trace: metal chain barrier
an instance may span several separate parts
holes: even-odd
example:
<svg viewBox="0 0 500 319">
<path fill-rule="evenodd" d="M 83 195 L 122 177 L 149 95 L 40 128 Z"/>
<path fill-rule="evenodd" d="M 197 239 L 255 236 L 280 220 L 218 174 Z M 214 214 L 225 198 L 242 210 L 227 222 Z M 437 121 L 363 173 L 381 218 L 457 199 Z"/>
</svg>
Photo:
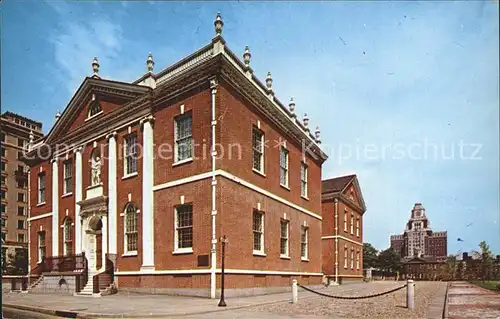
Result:
<svg viewBox="0 0 500 319">
<path fill-rule="evenodd" d="M 357 297 L 355 296 L 335 296 L 319 292 L 311 289 L 307 287 L 301 285 L 297 283 L 297 286 L 302 288 L 307 291 L 317 294 L 321 296 L 337 299 L 351 299 L 349 300 L 356 299 L 364 299 L 376 297 L 392 293 L 407 287 L 407 285 L 406 284 L 400 287 L 387 291 L 372 295 L 362 296 Z"/>
</svg>

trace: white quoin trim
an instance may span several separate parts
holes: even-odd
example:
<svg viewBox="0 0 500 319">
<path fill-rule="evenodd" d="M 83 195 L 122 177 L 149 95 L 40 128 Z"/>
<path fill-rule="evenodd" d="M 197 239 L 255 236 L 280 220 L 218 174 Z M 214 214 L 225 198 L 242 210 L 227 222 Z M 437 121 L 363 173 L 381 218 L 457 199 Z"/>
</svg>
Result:
<svg viewBox="0 0 500 319">
<path fill-rule="evenodd" d="M 142 225 L 143 236 L 142 243 L 143 247 L 142 258 L 142 268 L 147 269 L 154 269 L 154 212 L 153 193 L 154 171 L 154 164 L 153 133 L 153 129 L 152 127 L 154 118 L 150 116 L 140 120 L 143 127 L 143 163 L 142 172 L 143 176 L 142 183 L 142 202 L 143 206 L 142 211 L 142 216 L 143 220 Z"/>
<path fill-rule="evenodd" d="M 50 217 L 52 216 L 52 212 L 50 213 L 48 213 L 31 217 L 27 219 L 29 222 L 32 221 L 45 218 Z"/>
<path fill-rule="evenodd" d="M 82 159 L 81 148 L 77 148 L 75 151 L 75 251 L 77 254 L 82 252 L 82 223 L 80 215 L 80 204 L 76 204 L 82 200 Z"/>
<path fill-rule="evenodd" d="M 59 249 L 58 251 L 59 245 L 59 212 L 58 179 L 58 165 L 57 158 L 52 160 L 52 208 L 53 212 L 52 219 L 52 256 L 59 256 Z"/>
<path fill-rule="evenodd" d="M 108 213 L 109 219 L 108 223 L 109 237 L 109 253 L 113 254 L 117 254 L 117 186 L 116 188 L 117 180 L 117 154 L 116 135 L 116 131 L 108 135 L 108 154 L 109 158 L 108 161 Z"/>
</svg>

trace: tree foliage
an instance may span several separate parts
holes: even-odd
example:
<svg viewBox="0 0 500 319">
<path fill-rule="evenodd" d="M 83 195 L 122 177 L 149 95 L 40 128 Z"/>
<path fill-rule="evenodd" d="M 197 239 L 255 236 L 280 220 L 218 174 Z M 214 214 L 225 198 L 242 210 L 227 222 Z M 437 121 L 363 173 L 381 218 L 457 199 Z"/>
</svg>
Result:
<svg viewBox="0 0 500 319">
<path fill-rule="evenodd" d="M 363 246 L 363 267 L 366 268 L 374 268 L 378 267 L 378 251 L 369 243 L 364 243 Z"/>
<path fill-rule="evenodd" d="M 401 270 L 402 266 L 401 260 L 400 258 L 392 248 L 388 248 L 388 249 L 381 251 L 378 256 L 378 267 L 382 270 L 392 272 L 396 272 Z"/>
</svg>

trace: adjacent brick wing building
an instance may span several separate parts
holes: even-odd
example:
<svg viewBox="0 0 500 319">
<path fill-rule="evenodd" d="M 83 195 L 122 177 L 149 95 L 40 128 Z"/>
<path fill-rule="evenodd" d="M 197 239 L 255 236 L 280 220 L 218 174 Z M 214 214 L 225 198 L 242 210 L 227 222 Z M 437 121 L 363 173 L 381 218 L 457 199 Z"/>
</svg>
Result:
<svg viewBox="0 0 500 319">
<path fill-rule="evenodd" d="M 322 223 L 321 198 L 321 165 L 327 158 L 320 148 L 319 130 L 311 134 L 306 116 L 302 122 L 296 118 L 294 102 L 287 109 L 274 95 L 270 72 L 264 84 L 253 75 L 248 47 L 241 62 L 227 46 L 221 35 L 223 23 L 219 15 L 215 21 L 216 35 L 208 45 L 159 73 L 153 73 L 154 63 L 151 53 L 146 62 L 148 72 L 132 84 L 100 79 L 98 60 L 93 60 L 94 76 L 85 79 L 47 137 L 31 147 L 31 255 L 30 264 L 33 270 L 50 258 L 84 253 L 88 264 L 88 279 L 82 293 L 93 290 L 87 287 L 112 265 L 115 284 L 119 290 L 173 293 L 215 297 L 221 271 L 219 238 L 225 234 L 229 241 L 226 250 L 226 286 L 231 294 L 280 290 L 289 286 L 293 277 L 308 285 L 320 284 L 322 279 L 321 252 L 320 248 Z M 57 272 L 44 266 L 46 274 Z M 68 145 L 63 150 L 56 147 L 61 144 Z"/>
<path fill-rule="evenodd" d="M 337 283 L 343 280 L 359 280 L 363 278 L 363 216 L 366 210 L 365 205 L 359 184 L 356 175 L 349 175 L 326 180 L 322 181 L 322 207 L 323 227 L 322 229 L 323 273 L 329 280 L 333 280 Z"/>
<path fill-rule="evenodd" d="M 7 270 L 5 262 L 11 257 L 16 255 L 20 258 L 27 258 L 28 228 L 27 220 L 28 212 L 28 167 L 23 159 L 26 148 L 30 140 L 42 137 L 42 123 L 11 112 L 4 112 L 1 116 L 1 204 L 2 257 L 3 275 Z M 28 269 L 23 269 L 24 273 Z"/>
</svg>

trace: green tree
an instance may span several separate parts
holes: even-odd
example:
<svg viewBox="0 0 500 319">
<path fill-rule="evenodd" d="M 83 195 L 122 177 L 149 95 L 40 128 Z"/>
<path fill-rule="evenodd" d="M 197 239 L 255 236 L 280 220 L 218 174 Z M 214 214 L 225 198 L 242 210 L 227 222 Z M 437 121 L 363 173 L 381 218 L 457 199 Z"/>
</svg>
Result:
<svg viewBox="0 0 500 319">
<path fill-rule="evenodd" d="M 378 265 L 381 270 L 392 272 L 396 272 L 400 271 L 402 267 L 401 260 L 400 258 L 392 248 L 388 248 L 388 249 L 381 251 L 378 256 Z"/>
<path fill-rule="evenodd" d="M 369 243 L 364 243 L 363 246 L 363 268 L 376 268 L 378 265 L 378 251 Z"/>
<path fill-rule="evenodd" d="M 480 251 L 473 251 L 474 254 L 479 257 L 480 262 L 478 266 L 477 273 L 477 279 L 481 278 L 483 280 L 491 279 L 490 278 L 492 274 L 494 257 L 489 247 L 485 241 L 481 241 L 479 244 Z"/>
</svg>

